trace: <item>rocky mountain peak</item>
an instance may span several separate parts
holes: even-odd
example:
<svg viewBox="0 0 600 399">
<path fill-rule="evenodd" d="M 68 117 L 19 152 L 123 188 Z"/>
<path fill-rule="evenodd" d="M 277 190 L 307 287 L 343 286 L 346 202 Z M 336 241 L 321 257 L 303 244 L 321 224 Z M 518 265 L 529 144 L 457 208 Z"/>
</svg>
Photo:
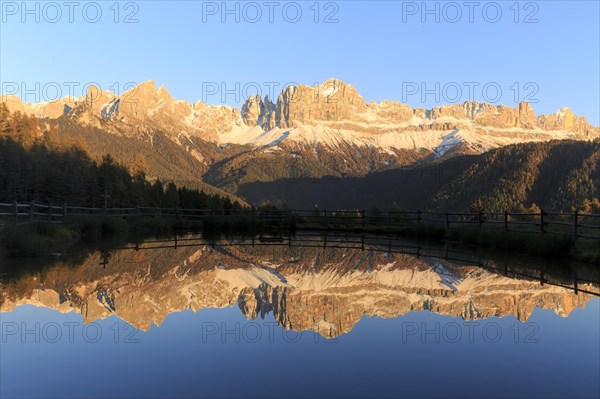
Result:
<svg viewBox="0 0 600 399">
<path fill-rule="evenodd" d="M 579 134 L 586 138 L 593 138 L 597 133 L 598 129 L 591 126 L 587 121 L 585 117 L 579 117 L 571 111 L 570 107 L 563 107 L 555 112 L 554 114 L 542 115 L 538 118 L 538 120 L 540 127 L 546 130 L 561 130 L 578 133 Z"/>
<path fill-rule="evenodd" d="M 287 128 L 301 124 L 314 124 L 319 121 L 327 121 L 356 120 L 356 116 L 365 113 L 367 108 L 364 98 L 358 93 L 354 87 L 339 80 L 331 78 L 320 84 L 315 86 L 299 85 L 286 87 L 278 97 L 276 108 L 276 125 L 283 128 Z"/>
<path fill-rule="evenodd" d="M 520 103 L 515 107 L 516 116 L 515 127 L 533 128 L 537 126 L 537 122 L 534 110 L 528 102 L 524 101 Z"/>
<path fill-rule="evenodd" d="M 241 113 L 242 118 L 245 124 L 252 127 L 257 125 L 266 130 L 269 130 L 275 127 L 275 114 L 276 106 L 269 99 L 267 94 L 263 102 L 260 95 L 258 93 L 257 95 L 249 97 L 242 106 Z"/>
<path fill-rule="evenodd" d="M 263 103 L 259 94 L 255 96 L 251 96 L 246 100 L 242 106 L 241 110 L 241 114 L 244 121 L 247 125 L 252 126 L 256 126 L 263 110 Z"/>
<path fill-rule="evenodd" d="M 135 86 L 138 92 L 143 93 L 153 93 L 157 91 L 156 87 L 156 83 L 152 80 L 149 80 L 142 82 Z"/>
<path fill-rule="evenodd" d="M 84 101 L 80 102 L 85 104 L 85 109 L 90 113 L 94 115 L 98 115 L 102 113 L 102 110 L 106 104 L 112 102 L 117 97 L 111 92 L 102 90 L 101 88 L 94 85 L 90 85 L 87 89 Z"/>
<path fill-rule="evenodd" d="M 158 90 L 153 80 L 148 80 L 150 81 L 143 82 L 127 91 L 122 96 L 122 101 L 124 105 L 127 104 L 132 108 L 135 103 L 136 108 L 140 108 L 140 112 L 148 111 L 149 112 L 158 105 L 169 103 L 174 101 L 167 89 L 162 85 Z"/>
</svg>

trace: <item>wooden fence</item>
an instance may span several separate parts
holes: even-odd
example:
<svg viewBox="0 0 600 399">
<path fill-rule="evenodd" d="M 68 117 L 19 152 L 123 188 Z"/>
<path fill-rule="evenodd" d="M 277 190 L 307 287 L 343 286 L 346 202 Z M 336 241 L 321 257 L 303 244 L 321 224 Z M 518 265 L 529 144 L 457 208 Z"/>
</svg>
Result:
<svg viewBox="0 0 600 399">
<path fill-rule="evenodd" d="M 72 206 L 65 204 L 61 206 L 41 204 L 0 203 L 0 220 L 18 223 L 44 222 L 49 223 L 65 223 L 70 216 L 98 217 L 103 216 L 126 217 L 135 215 L 144 216 L 168 216 L 201 222 L 209 217 L 236 218 L 246 216 L 262 222 L 275 224 L 292 223 L 299 228 L 353 229 L 360 230 L 373 229 L 390 230 L 421 225 L 437 226 L 448 230 L 455 227 L 494 228 L 510 232 L 563 235 L 577 238 L 600 239 L 600 214 L 570 213 L 542 211 L 537 213 L 499 212 L 462 213 L 450 212 L 407 211 L 325 210 L 261 210 L 252 208 L 236 209 L 196 209 L 141 207 L 119 208 L 101 208 Z"/>
</svg>

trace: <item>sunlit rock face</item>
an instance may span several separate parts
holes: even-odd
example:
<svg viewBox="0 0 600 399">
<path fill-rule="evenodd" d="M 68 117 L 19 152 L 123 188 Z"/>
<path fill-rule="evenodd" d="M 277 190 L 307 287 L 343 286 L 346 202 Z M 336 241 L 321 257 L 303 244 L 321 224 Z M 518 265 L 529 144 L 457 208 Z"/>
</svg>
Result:
<svg viewBox="0 0 600 399">
<path fill-rule="evenodd" d="M 42 103 L 24 103 L 14 96 L 0 96 L 10 110 L 29 113 L 41 118 L 56 120 L 63 118 L 134 137 L 159 131 L 168 135 L 184 147 L 190 144 L 188 139 L 194 137 L 218 144 L 240 144 L 256 149 L 264 147 L 276 147 L 285 152 L 302 153 L 303 144 L 312 151 L 315 144 L 332 149 L 338 149 L 350 146 L 358 148 L 367 147 L 394 157 L 402 157 L 396 152 L 403 150 L 417 151 L 422 156 L 433 154 L 438 157 L 458 153 L 479 153 L 494 148 L 516 143 L 562 139 L 588 140 L 600 137 L 600 128 L 591 126 L 584 117 L 577 117 L 567 106 L 553 114 L 537 116 L 529 103 L 523 102 L 514 107 L 469 101 L 462 104 L 443 105 L 429 110 L 417 108 L 396 101 L 366 102 L 353 85 L 331 78 L 320 84 L 310 85 L 301 84 L 285 87 L 274 102 L 267 97 L 250 96 L 240 108 L 174 99 L 164 86 L 159 87 L 151 80 L 130 88 L 119 96 L 94 86 L 88 87 L 85 96 L 77 98 L 67 97 Z"/>
<path fill-rule="evenodd" d="M 286 87 L 278 97 L 276 111 L 276 125 L 282 128 L 295 127 L 305 123 L 310 124 L 320 121 L 331 121 L 335 122 L 344 120 L 349 121 L 360 120 L 360 115 L 364 114 L 367 108 L 365 101 L 358 93 L 354 87 L 336 79 L 329 79 L 322 84 L 315 86 L 299 85 Z"/>
<path fill-rule="evenodd" d="M 43 274 L 29 274 L 3 283 L 0 300 L 2 311 L 10 311 L 19 305 L 31 304 L 67 312 L 81 312 L 85 323 L 115 315 L 142 330 L 148 330 L 154 324 L 159 326 L 170 313 L 191 310 L 237 306 L 247 318 L 272 317 L 284 328 L 298 331 L 311 330 L 329 338 L 348 332 L 365 316 L 387 318 L 397 317 L 411 311 L 427 310 L 436 313 L 470 320 L 511 315 L 522 321 L 527 320 L 535 308 L 549 309 L 563 317 L 584 306 L 593 297 L 550 285 L 541 286 L 537 281 L 509 277 L 472 266 L 466 266 L 407 255 L 345 249 L 288 248 L 265 251 L 259 248 L 198 246 L 189 248 L 135 251 L 123 250 L 112 254 L 106 268 L 100 266 L 100 254 L 89 255 L 76 267 L 58 264 Z"/>
<path fill-rule="evenodd" d="M 275 123 L 276 117 L 275 110 L 276 112 L 276 106 L 269 100 L 268 96 L 265 96 L 264 102 L 259 94 L 255 96 L 250 96 L 242 106 L 241 112 L 244 123 L 250 127 L 259 126 L 265 129 L 269 130 L 276 127 Z"/>
</svg>

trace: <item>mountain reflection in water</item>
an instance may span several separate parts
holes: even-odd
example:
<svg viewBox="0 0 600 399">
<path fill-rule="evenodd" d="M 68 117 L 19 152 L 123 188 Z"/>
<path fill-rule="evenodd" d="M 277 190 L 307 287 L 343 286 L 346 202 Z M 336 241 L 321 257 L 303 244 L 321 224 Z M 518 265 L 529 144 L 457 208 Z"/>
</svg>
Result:
<svg viewBox="0 0 600 399">
<path fill-rule="evenodd" d="M 513 262 L 482 258 L 471 254 L 458 254 L 445 248 L 422 248 L 385 238 L 327 237 L 313 236 L 278 239 L 263 237 L 208 242 L 200 237 L 189 236 L 171 240 L 155 240 L 87 254 L 74 264 L 58 261 L 40 271 L 31 271 L 15 275 L 8 272 L 3 281 L 0 293 L 0 311 L 9 312 L 21 305 L 29 304 L 66 312 L 79 311 L 86 323 L 114 315 L 141 330 L 149 330 L 153 324 L 159 326 L 169 314 L 189 309 L 195 312 L 202 309 L 235 306 L 249 319 L 272 317 L 280 326 L 297 331 L 312 330 L 328 339 L 351 331 L 364 315 L 382 318 L 394 318 L 412 311 L 429 311 L 470 320 L 512 315 L 521 321 L 527 320 L 535 308 L 549 309 L 564 318 L 600 293 L 598 272 L 590 268 L 572 266 L 567 269 L 517 265 Z"/>
</svg>

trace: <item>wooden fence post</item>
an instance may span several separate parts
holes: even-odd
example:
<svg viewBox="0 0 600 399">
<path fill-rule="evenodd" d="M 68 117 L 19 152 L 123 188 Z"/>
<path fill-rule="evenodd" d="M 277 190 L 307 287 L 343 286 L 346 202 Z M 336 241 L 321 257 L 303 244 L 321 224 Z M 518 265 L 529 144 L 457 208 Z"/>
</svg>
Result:
<svg viewBox="0 0 600 399">
<path fill-rule="evenodd" d="M 29 223 L 33 223 L 34 219 L 35 206 L 35 202 L 33 201 L 32 200 L 30 204 L 29 217 Z"/>
<path fill-rule="evenodd" d="M 506 209 L 504 212 L 504 223 L 505 231 L 509 232 L 508 223 L 508 212 Z"/>
<path fill-rule="evenodd" d="M 364 229 L 366 221 L 365 220 L 365 211 L 364 208 L 361 212 L 361 223 Z"/>
<path fill-rule="evenodd" d="M 66 222 L 67 216 L 67 205 L 65 202 L 63 205 L 63 224 L 67 223 Z"/>
<path fill-rule="evenodd" d="M 49 205 L 49 222 L 52 223 L 53 217 L 53 206 L 51 202 Z"/>
<path fill-rule="evenodd" d="M 446 227 L 448 231 L 450 228 L 450 224 L 449 215 L 447 211 L 445 214 Z"/>
<path fill-rule="evenodd" d="M 18 204 L 15 200 L 14 202 L 14 210 L 15 220 L 15 224 L 19 223 L 18 222 Z"/>
<path fill-rule="evenodd" d="M 578 212 L 576 209 L 573 214 L 573 236 L 576 240 L 578 236 Z"/>
<path fill-rule="evenodd" d="M 545 233 L 545 231 L 544 224 L 545 226 L 544 217 L 544 213 L 543 209 L 540 209 L 540 233 L 543 234 Z"/>
<path fill-rule="evenodd" d="M 417 209 L 417 224 L 420 225 L 421 223 L 421 210 L 419 209 Z"/>
<path fill-rule="evenodd" d="M 480 229 L 482 227 L 483 219 L 483 214 L 482 212 L 478 212 L 478 225 Z"/>
<path fill-rule="evenodd" d="M 327 211 L 325 208 L 323 212 L 324 216 L 324 222 L 326 228 L 328 225 L 328 220 Z"/>
</svg>

